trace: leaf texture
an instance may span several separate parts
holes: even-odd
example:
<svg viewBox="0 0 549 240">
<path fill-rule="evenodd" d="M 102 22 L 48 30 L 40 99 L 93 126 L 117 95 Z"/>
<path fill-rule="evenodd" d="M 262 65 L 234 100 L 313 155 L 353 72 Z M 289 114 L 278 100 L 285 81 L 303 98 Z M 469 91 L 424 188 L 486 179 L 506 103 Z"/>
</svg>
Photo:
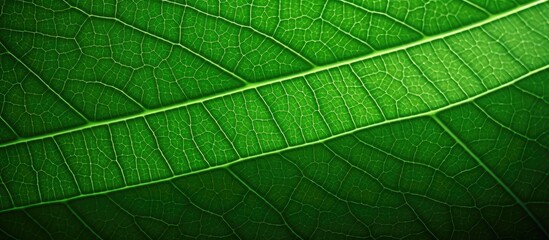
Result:
<svg viewBox="0 0 549 240">
<path fill-rule="evenodd" d="M 547 98 L 549 90 L 549 5 L 544 1 L 470 1 L 445 0 L 408 2 L 344 0 L 330 1 L 151 1 L 16 1 L 0 1 L 0 98 L 0 234 L 7 239 L 84 239 L 273 238 L 277 239 L 408 238 L 462 239 L 519 238 L 545 239 L 549 237 L 549 102 Z"/>
</svg>

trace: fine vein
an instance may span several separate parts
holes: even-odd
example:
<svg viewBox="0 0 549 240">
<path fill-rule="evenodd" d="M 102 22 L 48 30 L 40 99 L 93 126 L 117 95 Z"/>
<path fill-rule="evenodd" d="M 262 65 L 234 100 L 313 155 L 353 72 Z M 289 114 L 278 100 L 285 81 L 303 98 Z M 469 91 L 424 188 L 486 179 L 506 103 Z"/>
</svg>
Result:
<svg viewBox="0 0 549 240">
<path fill-rule="evenodd" d="M 529 4 L 521 6 L 510 11 L 497 15 L 493 15 L 482 21 L 444 33 L 423 38 L 418 41 L 391 48 L 378 51 L 368 55 L 350 59 L 310 69 L 310 70 L 295 74 L 280 77 L 268 80 L 258 83 L 251 83 L 238 88 L 215 95 L 202 97 L 185 102 L 162 107 L 160 108 L 146 110 L 137 114 L 114 118 L 113 119 L 89 122 L 87 124 L 45 134 L 21 138 L 6 142 L 0 144 L 0 148 L 13 145 L 20 143 L 38 140 L 87 129 L 94 127 L 107 125 L 130 120 L 187 106 L 208 101 L 248 90 L 270 85 L 281 82 L 327 70 L 351 64 L 373 58 L 379 56 L 403 50 L 426 43 L 441 39 L 474 29 L 495 21 L 525 10 L 545 2 L 545 0 L 539 0 Z"/>
</svg>

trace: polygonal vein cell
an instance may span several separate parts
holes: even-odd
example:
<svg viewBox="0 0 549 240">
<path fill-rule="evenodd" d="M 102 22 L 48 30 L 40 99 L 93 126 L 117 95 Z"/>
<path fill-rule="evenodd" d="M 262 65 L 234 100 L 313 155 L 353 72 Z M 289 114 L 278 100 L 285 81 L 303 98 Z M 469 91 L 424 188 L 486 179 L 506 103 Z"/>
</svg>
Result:
<svg viewBox="0 0 549 240">
<path fill-rule="evenodd" d="M 528 9 L 521 9 L 512 15 L 446 36 L 442 39 L 431 39 L 422 44 L 393 50 L 381 55 L 332 67 L 293 78 L 285 79 L 218 97 L 203 99 L 185 106 L 139 115 L 135 118 L 115 120 L 101 125 L 74 130 L 61 135 L 55 135 L 55 142 L 60 150 L 51 151 L 49 146 L 54 146 L 52 137 L 3 147 L 1 152 L 7 164 L 1 171 L 8 190 L 12 196 L 26 195 L 26 198 L 14 198 L 15 206 L 7 203 L 6 208 L 62 199 L 80 194 L 87 194 L 149 183 L 267 154 L 311 144 L 344 135 L 357 130 L 398 121 L 450 108 L 511 85 L 547 68 L 548 49 L 510 52 L 512 41 L 496 38 L 485 33 L 495 25 L 509 25 L 511 29 L 524 24 L 516 15 L 524 18 L 543 19 L 542 13 L 548 5 L 542 4 Z M 18 152 L 29 152 L 30 156 L 53 156 L 50 161 L 64 167 L 37 169 L 35 163 L 19 165 L 27 159 Z M 440 62 L 442 57 L 446 66 L 456 69 L 443 75 L 430 67 L 432 62 Z M 56 181 L 69 181 L 50 189 L 39 182 L 52 183 Z M 11 174 L 17 171 L 37 172 L 36 176 Z M 535 61 L 517 61 L 525 54 Z M 530 27 L 524 33 L 543 32 Z M 527 72 L 523 65 L 533 70 Z"/>
<path fill-rule="evenodd" d="M 250 41 L 252 46 L 265 42 L 252 35 L 244 36 L 239 24 L 258 29 L 275 39 L 290 42 L 297 41 L 301 35 L 287 29 L 295 14 L 285 5 L 275 6 L 271 4 L 260 7 L 261 11 L 251 6 L 244 19 L 234 17 L 234 12 L 202 6 L 186 7 L 172 2 L 152 3 L 124 3 L 116 8 L 95 8 L 76 3 L 56 3 L 46 7 L 28 3 L 23 4 L 26 10 L 32 10 L 45 16 L 54 14 L 56 18 L 39 19 L 47 26 L 56 25 L 66 27 L 53 32 L 48 28 L 38 30 L 27 25 L 17 26 L 5 21 L 6 43 L 13 37 L 26 39 L 13 46 L 18 55 L 26 55 L 41 59 L 56 59 L 46 65 L 53 67 L 32 66 L 55 91 L 73 105 L 76 110 L 73 114 L 80 113 L 92 122 L 85 125 L 80 120 L 60 121 L 58 125 L 51 125 L 49 120 L 34 115 L 45 115 L 41 109 L 22 114 L 19 118 L 32 119 L 40 129 L 24 129 L 19 133 L 23 138 L 8 137 L 3 145 L 40 138 L 98 125 L 103 125 L 115 121 L 122 121 L 184 105 L 192 104 L 193 100 L 214 97 L 216 93 L 254 88 L 255 83 L 243 88 L 237 77 L 232 76 L 232 71 L 223 71 L 211 64 L 226 61 L 238 61 L 223 65 L 232 69 L 247 61 L 252 63 L 243 73 L 270 74 L 262 84 L 290 79 L 296 75 L 303 75 L 361 60 L 370 56 L 384 54 L 398 48 L 406 48 L 448 35 L 507 16 L 540 3 L 530 4 L 506 11 L 485 20 L 471 18 L 476 10 L 465 4 L 452 1 L 442 1 L 425 5 L 418 4 L 411 15 L 422 14 L 437 16 L 438 21 L 449 22 L 446 27 L 434 25 L 421 27 L 432 32 L 429 37 L 404 39 L 403 30 L 396 27 L 391 19 L 382 21 L 374 17 L 365 22 L 381 24 L 367 29 L 389 29 L 396 32 L 373 32 L 367 36 L 386 36 L 399 36 L 399 41 L 381 47 L 375 53 L 352 54 L 347 57 L 328 60 L 321 66 L 307 71 L 293 58 L 276 51 L 271 47 L 256 47 L 248 51 L 242 49 L 243 43 L 236 46 L 225 46 L 221 39 L 206 40 L 201 36 L 229 34 L 234 31 L 238 41 Z M 374 13 L 388 11 L 387 15 L 413 22 L 412 18 L 390 4 L 384 7 L 365 3 L 363 8 L 371 8 Z M 212 29 L 203 33 L 196 33 L 200 37 L 176 37 L 202 28 L 187 31 L 184 27 L 188 17 L 199 26 Z M 312 4 L 312 11 L 322 12 L 320 19 L 325 23 L 328 13 L 339 12 L 331 3 L 323 6 Z M 330 34 L 324 25 L 315 20 L 311 30 L 317 29 L 327 33 L 320 41 L 336 41 L 339 29 Z M 7 4 L 4 18 L 24 18 L 16 9 L 18 4 Z M 460 13 L 455 15 L 453 19 L 443 17 L 446 4 L 456 5 Z M 216 57 L 220 55 L 220 59 L 207 57 L 210 63 L 182 49 L 177 45 L 200 51 L 197 55 L 208 54 Z M 254 14 L 282 15 L 279 24 Z M 37 40 L 47 42 L 64 40 L 63 44 L 51 44 L 38 47 L 31 44 Z M 10 113 L 4 121 L 17 131 L 21 131 Z M 347 43 L 343 49 L 363 49 L 340 38 L 336 45 Z M 255 68 L 281 63 L 277 71 Z M 152 18 L 146 25 L 137 20 L 141 17 Z M 218 15 L 237 24 L 233 24 L 229 21 L 216 21 Z M 304 33 L 306 43 L 315 37 Z M 58 38 L 52 36 L 61 35 L 62 29 L 70 33 Z M 448 26 L 466 27 L 452 31 Z M 15 107 L 6 112 L 15 111 L 19 113 L 21 109 Z M 320 52 L 313 52 L 316 59 L 321 57 Z M 193 43 L 180 42 L 188 39 L 195 39 Z M 195 11 L 209 13 L 196 16 Z M 279 72 L 285 69 L 292 69 L 286 74 Z M 204 47 L 204 42 L 211 43 L 212 47 Z M 313 12 L 300 12 L 305 17 Z M 338 15 L 329 18 L 333 20 L 342 18 Z M 247 56 L 248 52 L 262 56 Z M 352 13 L 361 19 L 361 13 Z M 53 119 L 63 115 L 55 113 Z M 66 26 L 67 20 L 74 24 Z M 172 43 L 168 45 L 159 38 Z M 73 64 L 74 59 L 78 59 L 78 64 Z M 237 48 L 239 53 L 231 53 Z M 49 33 L 40 33 L 44 29 Z M 72 67 L 65 67 L 69 62 Z M 167 12 L 161 9 L 172 9 Z"/>
</svg>

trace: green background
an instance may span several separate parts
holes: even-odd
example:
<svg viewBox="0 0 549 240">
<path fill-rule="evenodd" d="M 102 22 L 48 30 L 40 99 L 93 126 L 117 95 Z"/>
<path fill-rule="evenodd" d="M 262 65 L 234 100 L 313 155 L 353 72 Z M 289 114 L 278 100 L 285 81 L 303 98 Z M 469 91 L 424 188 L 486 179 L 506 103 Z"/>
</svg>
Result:
<svg viewBox="0 0 549 240">
<path fill-rule="evenodd" d="M 0 235 L 2 239 L 175 239 L 179 238 L 304 239 L 378 238 L 383 239 L 492 239 L 496 238 L 549 239 L 549 4 L 544 1 L 433 0 L 429 1 L 296 0 L 202 1 L 167 0 L 37 1 L 0 0 Z"/>
</svg>

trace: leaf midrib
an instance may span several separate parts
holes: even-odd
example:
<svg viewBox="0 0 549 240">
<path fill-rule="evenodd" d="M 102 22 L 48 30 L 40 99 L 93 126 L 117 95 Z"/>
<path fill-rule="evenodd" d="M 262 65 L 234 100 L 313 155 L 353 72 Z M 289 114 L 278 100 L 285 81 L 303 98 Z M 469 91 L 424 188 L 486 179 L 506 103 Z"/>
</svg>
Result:
<svg viewBox="0 0 549 240">
<path fill-rule="evenodd" d="M 211 100 L 250 90 L 301 77 L 327 70 L 347 65 L 403 50 L 451 36 L 477 28 L 514 14 L 525 10 L 545 2 L 545 0 L 539 0 L 528 4 L 523 5 L 506 12 L 489 16 L 488 18 L 478 22 L 443 33 L 426 37 L 414 42 L 409 43 L 399 46 L 377 51 L 366 55 L 313 68 L 307 71 L 275 78 L 258 83 L 251 83 L 238 88 L 212 95 L 194 99 L 184 102 L 153 109 L 146 110 L 141 113 L 114 118 L 107 120 L 88 122 L 87 124 L 39 135 L 29 137 L 19 138 L 15 140 L 0 143 L 0 148 L 6 147 L 22 143 L 34 141 L 66 134 L 92 128 L 131 120 L 187 106 L 205 102 Z"/>
<path fill-rule="evenodd" d="M 62 199 L 56 200 L 45 201 L 37 203 L 24 205 L 0 210 L 0 214 L 5 212 L 9 212 L 17 210 L 26 209 L 32 207 L 57 203 L 66 203 L 73 200 L 116 192 L 150 185 L 159 183 L 168 182 L 176 179 L 193 175 L 218 169 L 224 169 L 234 164 L 253 159 L 280 153 L 291 150 L 318 144 L 337 138 L 352 134 L 367 129 L 385 125 L 427 116 L 431 117 L 438 113 L 451 108 L 471 102 L 477 99 L 513 85 L 529 77 L 545 70 L 549 69 L 549 64 L 529 72 L 515 79 L 504 84 L 463 100 L 456 102 L 440 108 L 425 112 L 398 118 L 388 120 L 353 129 L 353 130 L 334 135 L 318 140 L 297 145 L 290 146 L 280 149 L 252 156 L 237 159 L 227 163 L 180 174 L 174 175 L 170 177 L 155 180 L 147 182 L 119 187 L 113 189 L 78 195 Z"/>
</svg>

